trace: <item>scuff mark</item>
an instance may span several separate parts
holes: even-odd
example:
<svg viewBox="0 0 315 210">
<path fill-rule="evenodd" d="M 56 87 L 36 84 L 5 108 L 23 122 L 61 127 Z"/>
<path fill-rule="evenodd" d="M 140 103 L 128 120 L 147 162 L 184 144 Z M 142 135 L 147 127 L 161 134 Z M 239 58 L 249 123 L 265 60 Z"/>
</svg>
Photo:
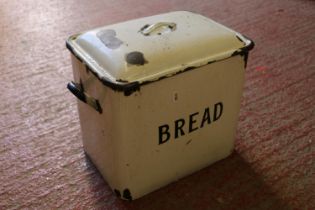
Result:
<svg viewBox="0 0 315 210">
<path fill-rule="evenodd" d="M 126 56 L 126 61 L 128 64 L 135 65 L 143 65 L 148 62 L 146 61 L 142 52 L 134 51 L 129 53 Z"/>
<path fill-rule="evenodd" d="M 96 35 L 102 42 L 107 47 L 111 49 L 115 49 L 119 48 L 119 47 L 123 42 L 119 39 L 116 36 L 116 32 L 114 30 L 110 29 L 107 29 L 99 31 Z"/>
<path fill-rule="evenodd" d="M 192 141 L 192 139 L 191 139 L 187 141 L 186 144 L 187 145 L 189 145 Z"/>
</svg>

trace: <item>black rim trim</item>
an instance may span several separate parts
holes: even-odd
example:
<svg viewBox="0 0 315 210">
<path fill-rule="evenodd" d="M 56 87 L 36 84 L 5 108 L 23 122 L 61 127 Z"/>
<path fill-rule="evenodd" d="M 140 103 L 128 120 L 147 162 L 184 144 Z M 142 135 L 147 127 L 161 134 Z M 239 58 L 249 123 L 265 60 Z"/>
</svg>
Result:
<svg viewBox="0 0 315 210">
<path fill-rule="evenodd" d="M 116 83 L 112 81 L 105 77 L 102 77 L 95 71 L 93 69 L 88 63 L 85 63 L 83 59 L 76 53 L 74 49 L 71 45 L 70 40 L 75 36 L 71 36 L 66 42 L 66 46 L 69 51 L 81 62 L 86 66 L 86 69 L 93 73 L 105 86 L 107 86 L 116 91 L 120 91 L 124 92 L 124 95 L 127 96 L 131 95 L 134 92 L 140 90 L 140 86 L 143 85 L 158 81 L 172 76 L 163 76 L 159 78 L 156 80 L 150 81 L 146 81 L 140 84 L 139 82 L 133 82 L 122 84 L 124 83 Z M 248 52 L 253 49 L 255 45 L 253 41 L 249 38 L 243 35 L 246 39 L 250 41 L 250 44 L 238 49 L 232 53 L 232 55 L 222 60 L 224 60 L 234 56 L 239 55 L 244 56 L 245 66 L 246 67 L 248 56 Z M 188 67 L 183 70 L 177 72 L 172 75 L 173 76 L 177 74 L 185 72 L 202 66 L 191 66 L 189 67 Z M 210 61 L 205 65 L 216 62 L 221 60 L 219 60 L 214 61 Z"/>
</svg>

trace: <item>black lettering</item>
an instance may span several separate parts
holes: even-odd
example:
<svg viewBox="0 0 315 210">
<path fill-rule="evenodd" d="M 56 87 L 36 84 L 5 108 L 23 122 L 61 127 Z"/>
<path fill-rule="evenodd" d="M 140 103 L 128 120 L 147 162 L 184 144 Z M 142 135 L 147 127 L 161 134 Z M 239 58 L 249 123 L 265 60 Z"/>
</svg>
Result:
<svg viewBox="0 0 315 210">
<path fill-rule="evenodd" d="M 210 124 L 211 122 L 211 120 L 209 108 L 206 108 L 204 112 L 204 113 L 201 124 L 200 128 L 202 128 L 203 127 L 205 122 L 207 122 L 207 124 Z"/>
<path fill-rule="evenodd" d="M 178 138 L 180 136 L 185 135 L 184 130 L 183 132 L 183 127 L 185 123 L 185 120 L 183 119 L 179 119 L 175 121 L 175 138 Z"/>
<path fill-rule="evenodd" d="M 197 122 L 195 119 L 192 118 L 200 113 L 198 112 L 194 113 L 189 116 L 189 133 L 198 129 L 198 127 L 193 128 L 193 124 Z"/>
<path fill-rule="evenodd" d="M 216 103 L 214 107 L 214 114 L 213 121 L 214 121 L 218 120 L 221 116 L 223 112 L 223 106 L 222 102 L 218 102 L 220 103 Z M 219 108 L 219 113 L 218 111 Z"/>
<path fill-rule="evenodd" d="M 170 125 L 164 124 L 166 125 L 159 126 L 159 144 L 162 144 L 166 142 L 170 139 L 169 126 Z M 166 136 L 165 140 L 164 138 L 163 140 L 163 136 Z"/>
</svg>

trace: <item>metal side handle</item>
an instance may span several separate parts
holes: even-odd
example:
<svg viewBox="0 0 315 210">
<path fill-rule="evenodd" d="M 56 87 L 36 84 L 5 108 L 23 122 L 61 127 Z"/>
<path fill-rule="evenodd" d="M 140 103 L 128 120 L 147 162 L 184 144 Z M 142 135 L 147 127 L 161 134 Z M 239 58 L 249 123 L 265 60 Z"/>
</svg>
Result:
<svg viewBox="0 0 315 210">
<path fill-rule="evenodd" d="M 74 95 L 80 100 L 85 103 L 86 103 L 92 107 L 97 111 L 100 113 L 102 113 L 102 109 L 100 105 L 98 100 L 92 97 L 85 93 L 81 84 L 76 83 L 72 81 L 68 83 L 67 87 L 73 95 Z"/>
</svg>

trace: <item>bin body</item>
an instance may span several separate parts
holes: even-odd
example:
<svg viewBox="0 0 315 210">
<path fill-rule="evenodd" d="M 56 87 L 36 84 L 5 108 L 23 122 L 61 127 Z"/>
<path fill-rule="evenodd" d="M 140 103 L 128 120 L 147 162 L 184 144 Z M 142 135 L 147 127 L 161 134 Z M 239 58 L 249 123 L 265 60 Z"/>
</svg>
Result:
<svg viewBox="0 0 315 210">
<path fill-rule="evenodd" d="M 80 100 L 78 105 L 84 149 L 115 193 L 123 199 L 132 200 L 142 196 L 182 177 L 192 173 L 228 156 L 233 150 L 234 140 L 241 98 L 245 67 L 249 51 L 253 45 L 252 41 L 233 31 L 202 16 L 188 12 L 173 12 L 104 27 L 70 37 L 66 44 L 73 55 L 71 56 L 74 76 L 74 87 L 68 87 Z"/>
</svg>

